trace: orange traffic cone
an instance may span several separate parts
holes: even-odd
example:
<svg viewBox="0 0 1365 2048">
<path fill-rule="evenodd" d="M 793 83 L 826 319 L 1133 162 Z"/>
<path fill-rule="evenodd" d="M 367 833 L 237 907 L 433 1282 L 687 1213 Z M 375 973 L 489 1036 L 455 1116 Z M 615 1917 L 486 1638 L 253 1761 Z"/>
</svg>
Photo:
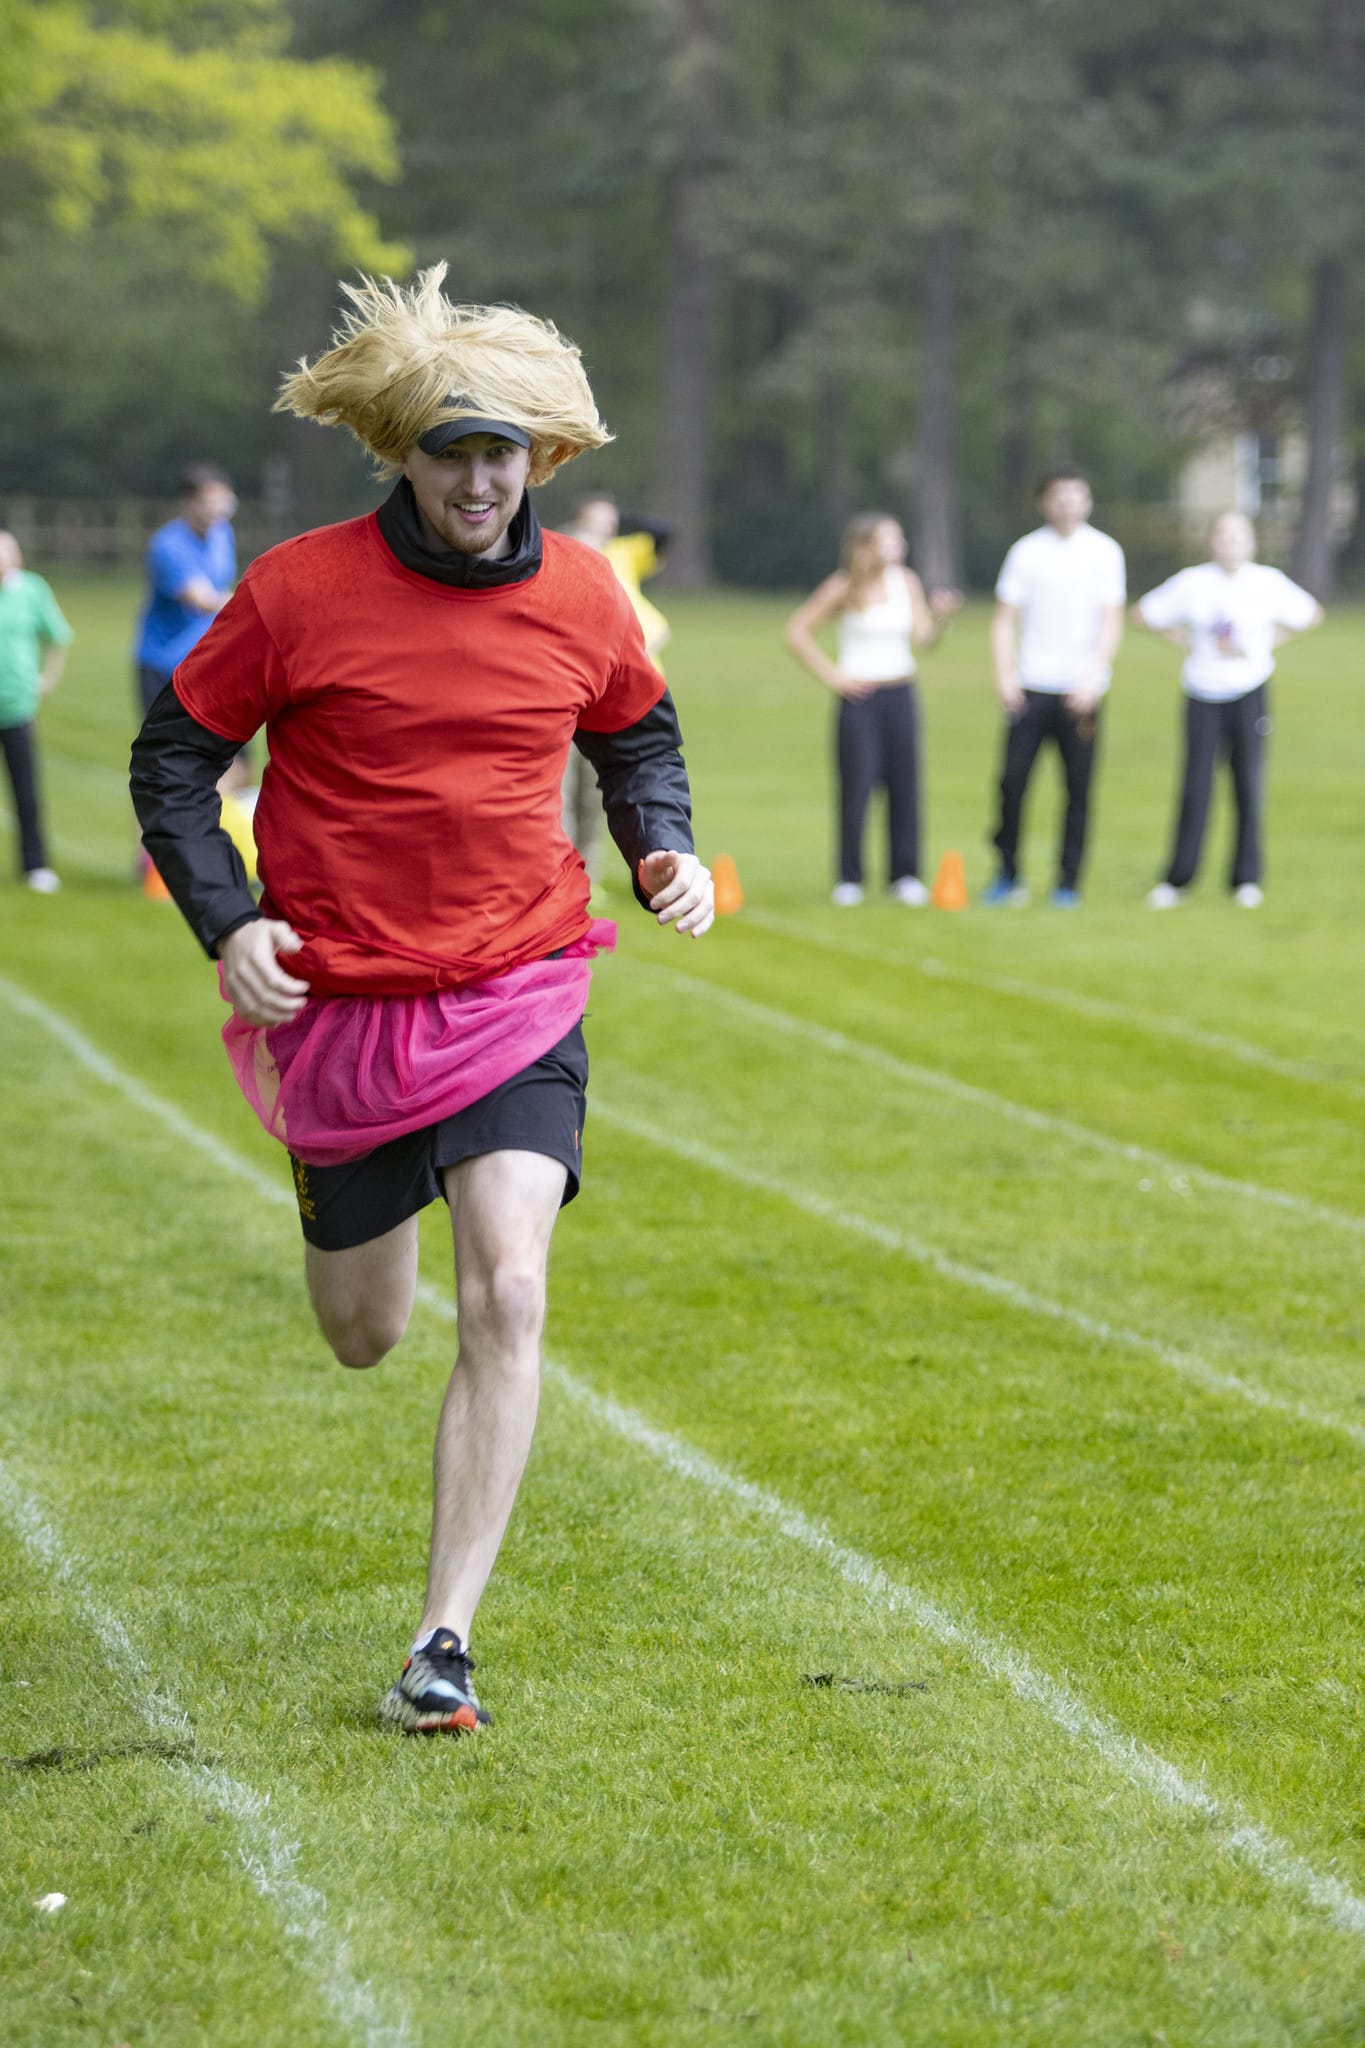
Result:
<svg viewBox="0 0 1365 2048">
<path fill-rule="evenodd" d="M 727 854 L 718 854 L 712 864 L 712 871 L 716 916 L 721 917 L 731 916 L 743 909 L 744 896 L 734 859 Z"/>
<path fill-rule="evenodd" d="M 959 851 L 948 851 L 943 857 L 930 893 L 930 902 L 933 907 L 947 911 L 959 911 L 966 908 L 969 900 L 963 858 Z"/>
<path fill-rule="evenodd" d="M 153 901 L 171 901 L 170 892 L 155 866 L 149 860 L 144 872 L 142 886 L 144 896 Z"/>
</svg>

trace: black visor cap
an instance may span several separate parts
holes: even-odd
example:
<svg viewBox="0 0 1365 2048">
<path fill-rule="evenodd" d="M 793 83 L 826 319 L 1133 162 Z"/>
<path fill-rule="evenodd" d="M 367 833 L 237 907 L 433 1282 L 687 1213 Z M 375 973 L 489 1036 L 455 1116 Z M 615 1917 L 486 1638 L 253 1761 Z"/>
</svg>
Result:
<svg viewBox="0 0 1365 2048">
<path fill-rule="evenodd" d="M 440 422 L 418 438 L 418 446 L 424 453 L 435 456 L 455 441 L 474 434 L 494 435 L 524 449 L 531 446 L 531 436 L 526 430 L 509 422 L 483 417 L 463 417 Z"/>
</svg>

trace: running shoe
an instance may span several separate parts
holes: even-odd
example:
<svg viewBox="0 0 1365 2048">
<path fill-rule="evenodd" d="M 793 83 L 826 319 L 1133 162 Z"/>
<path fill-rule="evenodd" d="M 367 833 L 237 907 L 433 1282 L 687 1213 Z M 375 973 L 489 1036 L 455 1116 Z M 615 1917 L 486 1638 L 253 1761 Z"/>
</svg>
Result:
<svg viewBox="0 0 1365 2048">
<path fill-rule="evenodd" d="M 1060 886 L 1052 891 L 1050 900 L 1052 907 L 1071 910 L 1080 908 L 1082 900 L 1079 891 L 1072 887 Z"/>
<path fill-rule="evenodd" d="M 838 907 L 855 907 L 864 901 L 864 891 L 860 884 L 849 882 L 838 883 L 832 892 L 831 902 Z"/>
<path fill-rule="evenodd" d="M 1146 907 L 1156 910 L 1166 910 L 1179 906 L 1183 899 L 1183 891 L 1168 882 L 1161 882 L 1151 890 L 1146 899 Z"/>
<path fill-rule="evenodd" d="M 982 893 L 979 900 L 984 905 L 989 907 L 1008 906 L 1022 906 L 1028 902 L 1028 890 L 1016 880 L 1002 875 L 990 884 Z"/>
<path fill-rule="evenodd" d="M 425 1647 L 410 1654 L 399 1679 L 379 1703 L 380 1718 L 397 1724 L 405 1733 L 422 1734 L 472 1732 L 492 1719 L 478 1702 L 470 1676 L 475 1663 L 453 1631 L 439 1630 Z"/>
<path fill-rule="evenodd" d="M 929 891 L 925 884 L 917 876 L 910 875 L 897 878 L 890 886 L 890 893 L 898 902 L 911 907 L 923 907 L 929 903 Z"/>
<path fill-rule="evenodd" d="M 1246 883 L 1237 887 L 1234 892 L 1235 901 L 1241 907 L 1250 909 L 1262 907 L 1264 896 L 1260 886 L 1255 883 Z"/>
<path fill-rule="evenodd" d="M 36 893 L 48 895 L 57 893 L 61 887 L 60 879 L 56 872 L 47 866 L 40 866 L 27 871 L 24 878 L 27 887 Z"/>
</svg>

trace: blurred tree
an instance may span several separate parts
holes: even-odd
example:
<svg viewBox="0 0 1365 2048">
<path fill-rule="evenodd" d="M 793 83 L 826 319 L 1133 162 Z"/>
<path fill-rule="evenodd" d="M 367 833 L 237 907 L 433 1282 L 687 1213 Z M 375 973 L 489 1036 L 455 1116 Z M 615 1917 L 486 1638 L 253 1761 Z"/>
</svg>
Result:
<svg viewBox="0 0 1365 2048">
<path fill-rule="evenodd" d="M 1288 11 L 1275 0 L 1208 0 L 1194 13 L 1170 0 L 1140 0 L 1123 10 L 1099 10 L 1089 28 L 1085 59 L 1093 87 L 1111 112 L 1115 147 L 1112 184 L 1145 214 L 1149 271 L 1159 263 L 1180 298 L 1172 333 L 1173 361 L 1197 327 L 1203 341 L 1220 336 L 1232 358 L 1255 347 L 1256 336 L 1287 330 L 1293 339 L 1294 386 L 1309 441 L 1309 472 L 1295 548 L 1295 572 L 1321 596 L 1329 592 L 1333 575 L 1332 488 L 1350 453 L 1349 324 L 1365 234 L 1359 196 L 1365 175 L 1365 67 L 1361 0 L 1322 0 Z"/>
<path fill-rule="evenodd" d="M 1296 578 L 1322 599 L 1333 594 L 1338 537 L 1332 527 L 1334 486 L 1349 450 L 1347 385 L 1353 284 L 1365 240 L 1359 199 L 1365 178 L 1365 53 L 1359 0 L 1324 0 L 1318 17 L 1317 68 L 1320 89 L 1312 130 L 1317 206 L 1312 239 L 1315 255 L 1308 333 L 1306 414 L 1310 458 L 1293 561 Z"/>
<path fill-rule="evenodd" d="M 10 405 L 0 427 L 0 464 L 31 478 L 45 460 L 42 407 L 58 418 L 67 470 L 107 489 L 155 447 L 158 471 L 199 421 L 256 460 L 287 454 L 302 503 L 351 505 L 365 470 L 343 437 L 264 417 L 268 389 L 284 362 L 325 342 L 340 268 L 446 257 L 457 296 L 524 302 L 578 340 L 617 442 L 546 489 L 552 521 L 587 487 L 675 517 L 677 576 L 793 584 L 821 571 L 850 510 L 879 503 L 905 519 L 930 580 L 986 579 L 1031 507 L 1035 470 L 1058 458 L 1091 468 L 1101 507 L 1162 498 L 1180 462 L 1193 414 L 1176 403 L 1192 361 L 1222 351 L 1239 376 L 1270 344 L 1295 360 L 1294 395 L 1317 450 L 1340 450 L 1365 361 L 1348 343 L 1360 244 L 1360 0 L 1203 0 L 1132 0 L 1121 10 L 1068 0 L 624 0 L 528 0 L 478 8 L 411 0 L 0 0 L 0 348 Z M 1325 531 L 1328 483 L 1311 472 L 1302 544 Z M 45 335 L 79 371 L 79 394 L 40 359 Z M 103 325 L 109 345 L 103 370 L 82 337 Z M 138 408 L 158 422 L 141 443 L 125 429 Z M 237 319 L 232 293 L 256 294 L 255 318 Z M 54 210 L 80 237 L 52 238 Z"/>
<path fill-rule="evenodd" d="M 710 581 L 711 472 L 717 261 L 707 230 L 707 216 L 721 157 L 720 0 L 661 0 L 667 24 L 663 102 L 666 122 L 664 292 L 660 383 L 663 417 L 657 498 L 674 528 L 669 557 L 670 582 L 687 587 Z"/>
<path fill-rule="evenodd" d="M 385 240 L 352 189 L 355 178 L 391 178 L 396 168 L 391 127 L 369 73 L 339 58 L 306 64 L 283 54 L 289 21 L 279 0 L 125 0 L 116 5 L 4 0 L 7 59 L 0 89 L 0 155 L 15 214 L 38 212 L 59 233 L 84 237 L 104 221 L 145 223 L 173 238 L 175 263 L 246 302 L 260 303 L 274 246 L 298 240 L 322 243 L 342 262 L 401 268 L 408 262 L 403 245 Z"/>
</svg>

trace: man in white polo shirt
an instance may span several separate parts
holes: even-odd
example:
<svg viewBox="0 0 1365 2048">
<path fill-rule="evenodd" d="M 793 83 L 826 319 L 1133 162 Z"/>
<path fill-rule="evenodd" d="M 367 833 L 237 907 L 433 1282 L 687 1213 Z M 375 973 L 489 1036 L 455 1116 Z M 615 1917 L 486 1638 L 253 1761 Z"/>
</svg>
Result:
<svg viewBox="0 0 1365 2048">
<path fill-rule="evenodd" d="M 1050 739 L 1058 748 L 1066 783 L 1067 799 L 1053 905 L 1077 908 L 1100 706 L 1109 686 L 1112 661 L 1122 636 L 1126 592 L 1124 556 L 1117 542 L 1088 524 L 1093 501 L 1088 480 L 1074 469 L 1055 469 L 1041 480 L 1037 497 L 1045 523 L 1010 547 L 999 575 L 991 634 L 997 693 L 1007 717 L 998 828 L 992 839 L 1000 855 L 1000 873 L 981 898 L 986 904 L 1017 904 L 1028 900 L 1018 872 L 1018 847 L 1026 787 L 1040 748 Z"/>
<path fill-rule="evenodd" d="M 1178 645 L 1186 654 L 1181 680 L 1185 696 L 1185 756 L 1172 853 L 1165 877 L 1146 899 L 1152 909 L 1175 907 L 1197 871 L 1206 828 L 1214 773 L 1219 756 L 1226 753 L 1233 783 L 1237 823 L 1229 885 L 1239 906 L 1256 909 L 1263 902 L 1261 824 L 1264 744 L 1270 728 L 1267 686 L 1275 667 L 1274 651 L 1283 640 L 1319 625 L 1325 614 L 1312 595 L 1275 568 L 1255 562 L 1256 532 L 1247 516 L 1231 510 L 1216 519 L 1209 538 L 1212 560 L 1184 569 L 1139 600 L 1133 611 L 1137 621 Z"/>
</svg>

